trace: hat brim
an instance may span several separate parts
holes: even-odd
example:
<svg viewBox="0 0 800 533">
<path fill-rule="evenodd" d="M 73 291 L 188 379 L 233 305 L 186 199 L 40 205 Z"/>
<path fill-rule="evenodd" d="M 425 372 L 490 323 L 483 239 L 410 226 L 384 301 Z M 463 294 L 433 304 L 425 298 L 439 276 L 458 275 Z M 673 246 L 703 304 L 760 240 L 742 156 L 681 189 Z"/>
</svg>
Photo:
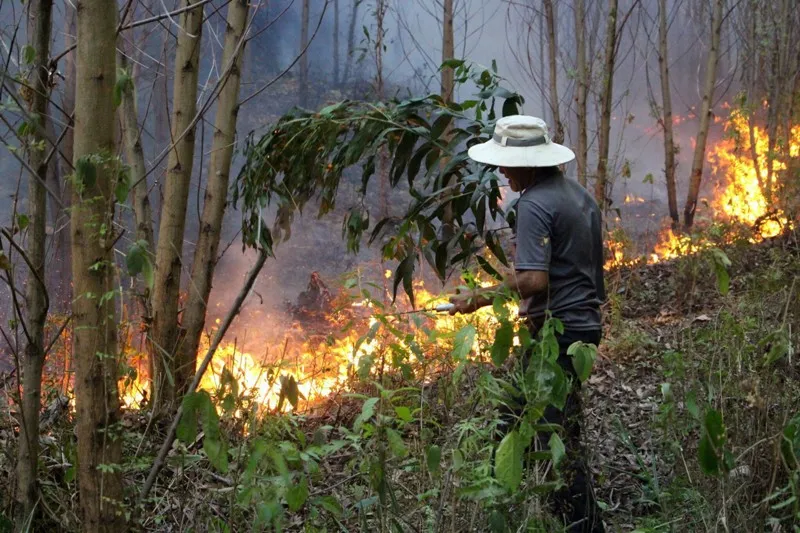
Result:
<svg viewBox="0 0 800 533">
<path fill-rule="evenodd" d="M 469 147 L 468 156 L 476 162 L 499 167 L 546 167 L 562 165 L 575 159 L 575 153 L 565 146 L 551 142 L 546 144 L 524 147 L 516 147 L 502 146 L 492 139 L 489 141 Z"/>
</svg>

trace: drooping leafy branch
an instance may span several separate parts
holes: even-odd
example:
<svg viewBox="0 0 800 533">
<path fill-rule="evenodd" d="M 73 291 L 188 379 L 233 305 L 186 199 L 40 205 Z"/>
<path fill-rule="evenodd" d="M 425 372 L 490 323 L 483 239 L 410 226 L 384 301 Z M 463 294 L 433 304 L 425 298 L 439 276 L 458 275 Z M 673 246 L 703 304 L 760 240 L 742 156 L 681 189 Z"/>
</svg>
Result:
<svg viewBox="0 0 800 533">
<path fill-rule="evenodd" d="M 283 116 L 258 139 L 251 133 L 245 145 L 246 162 L 233 186 L 234 202 L 242 209 L 244 245 L 263 247 L 271 252 L 275 243 L 288 238 L 293 218 L 310 200 L 318 203 L 320 217 L 334 209 L 345 170 L 356 167 L 361 168 L 360 204 L 349 208 L 343 223 L 343 235 L 350 251 L 357 252 L 364 233 L 370 229 L 370 214 L 365 201 L 370 180 L 375 174 L 378 155 L 384 149 L 391 161 L 389 180 L 392 188 L 407 186 L 412 200 L 403 216 L 380 219 L 370 230 L 369 244 L 382 237 L 384 258 L 399 261 L 394 278 L 394 294 L 401 283 L 413 303 L 412 278 L 416 265 L 423 257 L 444 281 L 454 266 L 468 264 L 474 257 L 489 274 L 499 276 L 480 251 L 485 247 L 504 264 L 508 264 L 495 234 L 499 222 L 514 215 L 503 211 L 499 183 L 494 173 L 467 158 L 467 147 L 490 136 L 498 101 L 502 101 L 502 116 L 516 114 L 524 99 L 502 87 L 494 64 L 491 69 L 477 68 L 455 59 L 444 66 L 454 67 L 458 84 L 474 83 L 478 90 L 477 98 L 461 102 L 444 102 L 438 94 L 398 101 L 372 103 L 344 100 L 314 112 L 296 109 Z M 445 236 L 440 230 L 444 214 L 449 208 L 459 229 Z M 276 207 L 274 224 L 270 229 L 263 219 L 263 208 Z"/>
</svg>

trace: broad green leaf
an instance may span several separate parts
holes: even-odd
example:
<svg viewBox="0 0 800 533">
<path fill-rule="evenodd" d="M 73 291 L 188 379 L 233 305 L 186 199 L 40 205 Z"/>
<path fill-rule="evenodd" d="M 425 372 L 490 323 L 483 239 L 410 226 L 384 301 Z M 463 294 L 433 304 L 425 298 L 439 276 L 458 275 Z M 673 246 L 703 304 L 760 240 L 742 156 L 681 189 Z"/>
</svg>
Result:
<svg viewBox="0 0 800 533">
<path fill-rule="evenodd" d="M 363 405 L 361 414 L 355 420 L 353 428 L 355 432 L 359 432 L 364 423 L 371 419 L 375 412 L 375 408 L 380 398 L 374 397 L 366 400 Z"/>
<path fill-rule="evenodd" d="M 440 447 L 436 445 L 432 445 L 427 449 L 426 454 L 426 462 L 428 469 L 428 471 L 434 474 L 439 472 L 441 464 L 441 451 Z"/>
<path fill-rule="evenodd" d="M 324 509 L 336 517 L 340 517 L 343 515 L 344 511 L 341 505 L 335 497 L 330 495 L 328 496 L 323 496 L 315 498 L 311 501 L 313 505 Z"/>
<path fill-rule="evenodd" d="M 505 436 L 496 450 L 495 459 L 495 477 L 507 490 L 514 491 L 518 488 L 522 480 L 523 464 L 523 456 L 524 450 L 521 437 L 517 431 L 513 430 Z"/>
<path fill-rule="evenodd" d="M 456 333 L 454 340 L 454 344 L 452 354 L 457 361 L 462 361 L 469 355 L 473 347 L 477 331 L 473 325 L 467 324 Z"/>
<path fill-rule="evenodd" d="M 303 476 L 298 484 L 296 484 L 289 488 L 286 493 L 286 499 L 288 507 L 292 512 L 296 512 L 302 508 L 306 501 L 309 494 L 307 477 Z"/>
<path fill-rule="evenodd" d="M 24 214 L 18 214 L 16 218 L 18 230 L 23 231 L 29 226 L 30 222 L 28 215 Z"/>
<path fill-rule="evenodd" d="M 720 471 L 726 437 L 726 429 L 720 412 L 714 409 L 710 409 L 706 414 L 703 425 L 704 431 L 703 435 L 699 444 L 698 450 L 700 465 L 704 472 L 708 474 L 716 474 Z"/>
<path fill-rule="evenodd" d="M 565 446 L 562 440 L 557 432 L 553 432 L 549 440 L 549 448 L 551 452 L 554 465 L 557 467 L 559 466 L 566 453 Z"/>
<path fill-rule="evenodd" d="M 23 59 L 26 64 L 30 65 L 35 61 L 36 57 L 36 51 L 34 47 L 28 44 L 24 45 L 22 50 L 23 54 Z"/>
<path fill-rule="evenodd" d="M 409 408 L 405 406 L 396 406 L 395 409 L 396 416 L 402 421 L 407 423 L 412 421 L 413 417 Z"/>
<path fill-rule="evenodd" d="M 575 369 L 578 379 L 582 382 L 586 381 L 591 373 L 596 356 L 596 346 L 592 344 L 587 344 L 579 341 L 572 344 L 568 349 L 568 353 L 572 358 L 573 366 Z"/>
<path fill-rule="evenodd" d="M 697 404 L 695 392 L 691 389 L 687 394 L 685 400 L 685 405 L 687 410 L 694 419 L 699 420 L 700 418 L 700 413 L 699 408 Z"/>
<path fill-rule="evenodd" d="M 218 431 L 216 435 L 211 435 L 206 431 L 203 441 L 203 448 L 211 464 L 220 471 L 224 473 L 228 472 L 228 449 L 227 444 L 222 438 Z"/>
<path fill-rule="evenodd" d="M 509 356 L 511 348 L 513 344 L 514 326 L 512 322 L 503 322 L 496 332 L 494 343 L 493 342 L 491 349 L 491 356 L 493 363 L 497 366 L 501 366 Z"/>
<path fill-rule="evenodd" d="M 90 156 L 82 156 L 77 161 L 75 167 L 75 177 L 77 182 L 82 189 L 90 188 L 94 187 L 96 180 L 96 174 L 97 172 L 96 167 Z"/>
<path fill-rule="evenodd" d="M 402 437 L 399 432 L 391 428 L 387 428 L 386 433 L 389 446 L 392 452 L 396 457 L 403 458 L 409 453 Z"/>
</svg>

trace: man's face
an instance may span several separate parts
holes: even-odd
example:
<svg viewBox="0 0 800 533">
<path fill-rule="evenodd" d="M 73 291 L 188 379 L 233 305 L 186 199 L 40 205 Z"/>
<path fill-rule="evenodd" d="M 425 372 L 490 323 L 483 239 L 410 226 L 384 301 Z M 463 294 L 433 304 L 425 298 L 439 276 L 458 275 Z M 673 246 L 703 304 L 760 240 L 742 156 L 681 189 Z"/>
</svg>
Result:
<svg viewBox="0 0 800 533">
<path fill-rule="evenodd" d="M 510 187 L 513 192 L 521 192 L 528 183 L 530 176 L 530 169 L 525 168 L 507 167 L 499 167 L 500 173 L 508 179 Z"/>
</svg>

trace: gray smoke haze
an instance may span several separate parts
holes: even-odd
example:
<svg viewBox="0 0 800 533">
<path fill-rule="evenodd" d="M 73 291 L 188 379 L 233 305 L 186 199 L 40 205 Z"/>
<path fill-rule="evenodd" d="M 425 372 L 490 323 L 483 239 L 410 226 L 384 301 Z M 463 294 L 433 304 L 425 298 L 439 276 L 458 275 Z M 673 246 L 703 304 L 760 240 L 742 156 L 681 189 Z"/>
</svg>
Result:
<svg viewBox="0 0 800 533">
<path fill-rule="evenodd" d="M 652 22 L 656 13 L 656 1 L 647 1 L 627 19 L 620 38 L 619 59 L 615 76 L 612 164 L 616 178 L 612 196 L 625 224 L 632 212 L 622 201 L 627 194 L 644 198 L 649 203 L 636 209 L 638 218 L 627 221 L 641 235 L 656 235 L 666 214 L 662 139 L 649 103 L 651 90 L 660 102 Z M 509 88 L 525 96 L 524 113 L 550 119 L 549 103 L 544 95 L 548 77 L 541 67 L 542 38 L 538 15 L 528 7 L 506 0 L 455 0 L 455 55 L 478 65 L 490 66 L 493 60 Z M 300 49 L 301 0 L 269 0 L 256 5 L 246 56 L 241 93 L 243 100 L 268 85 L 258 96 L 248 99 L 239 112 L 238 142 L 252 130 L 258 132 L 297 103 L 298 65 L 289 69 Z M 334 280 L 344 272 L 369 265 L 379 278 L 382 271 L 377 250 L 363 250 L 358 257 L 349 256 L 339 238 L 342 213 L 349 207 L 344 200 L 325 220 L 316 220 L 313 207 L 296 223 L 291 240 L 277 248 L 277 259 L 270 261 L 256 289 L 266 305 L 278 310 L 304 288 L 311 271 L 319 270 L 325 279 Z M 388 93 L 402 96 L 438 92 L 442 40 L 440 4 L 435 0 L 390 0 L 385 26 L 384 78 Z M 150 177 L 152 202 L 158 209 L 168 141 L 158 130 L 157 119 L 170 116 L 162 100 L 171 98 L 175 24 L 169 20 L 122 35 L 135 49 L 135 69 L 145 152 L 149 165 L 156 169 Z M 375 1 L 362 1 L 354 27 L 355 50 L 350 77 L 333 87 L 333 2 L 311 0 L 309 34 L 315 37 L 308 50 L 312 107 L 351 95 L 374 98 L 375 60 L 373 43 L 376 34 Z M 670 35 L 675 113 L 687 117 L 677 128 L 679 200 L 684 199 L 696 119 L 691 113 L 699 101 L 699 88 L 703 74 L 707 13 L 702 9 L 690 13 L 688 3 L 678 3 Z M 237 240 L 240 212 L 228 210 L 221 248 L 230 245 L 221 259 L 212 294 L 212 315 L 232 300 L 251 259 Z M 566 144 L 571 145 L 575 127 L 571 107 L 574 84 L 574 25 L 570 2 L 558 2 L 560 103 L 567 127 Z M 198 126 L 195 171 L 192 185 L 184 253 L 188 265 L 191 261 L 208 164 L 214 111 L 213 105 Z M 203 39 L 199 107 L 209 100 L 212 86 L 220 76 L 225 7 L 220 1 L 204 6 L 209 20 Z M 20 165 L 7 153 L 0 158 L 0 225 L 8 226 Z M 590 59 L 597 77 L 601 69 L 605 2 L 588 0 Z M 728 100 L 734 92 L 735 49 L 726 35 L 726 53 L 720 66 L 717 102 Z M 13 31 L 25 13 L 10 3 L 0 4 L 0 32 L 5 54 L 12 48 Z M 343 73 L 353 2 L 340 0 L 338 45 Z M 64 11 L 60 7 L 54 22 L 53 54 L 63 50 L 70 37 L 64 35 Z M 596 149 L 597 95 L 590 94 L 590 150 Z M 13 43 L 11 70 L 21 68 L 19 47 L 24 41 L 24 23 Z M 401 213 L 407 200 L 399 193 L 392 196 L 394 213 Z M 465 85 L 458 90 L 459 99 L 471 98 L 474 88 Z M 154 14 L 141 4 L 133 17 L 138 20 Z M 55 90 L 55 101 L 62 102 L 63 79 Z M 621 0 L 620 12 L 625 13 L 633 0 Z M 722 134 L 720 125 L 712 129 L 711 142 Z M 242 164 L 240 155 L 234 159 L 234 175 Z M 121 252 L 130 244 L 127 235 L 120 242 Z M 121 221 L 130 225 L 130 214 L 123 211 Z M 59 133 L 64 117 L 55 112 Z M 163 12 L 162 4 L 153 3 L 153 12 Z M 24 206 L 25 175 L 19 203 Z M 6 291 L 2 310 L 8 311 Z M 7 143 L 12 138 L 4 129 Z"/>
</svg>

